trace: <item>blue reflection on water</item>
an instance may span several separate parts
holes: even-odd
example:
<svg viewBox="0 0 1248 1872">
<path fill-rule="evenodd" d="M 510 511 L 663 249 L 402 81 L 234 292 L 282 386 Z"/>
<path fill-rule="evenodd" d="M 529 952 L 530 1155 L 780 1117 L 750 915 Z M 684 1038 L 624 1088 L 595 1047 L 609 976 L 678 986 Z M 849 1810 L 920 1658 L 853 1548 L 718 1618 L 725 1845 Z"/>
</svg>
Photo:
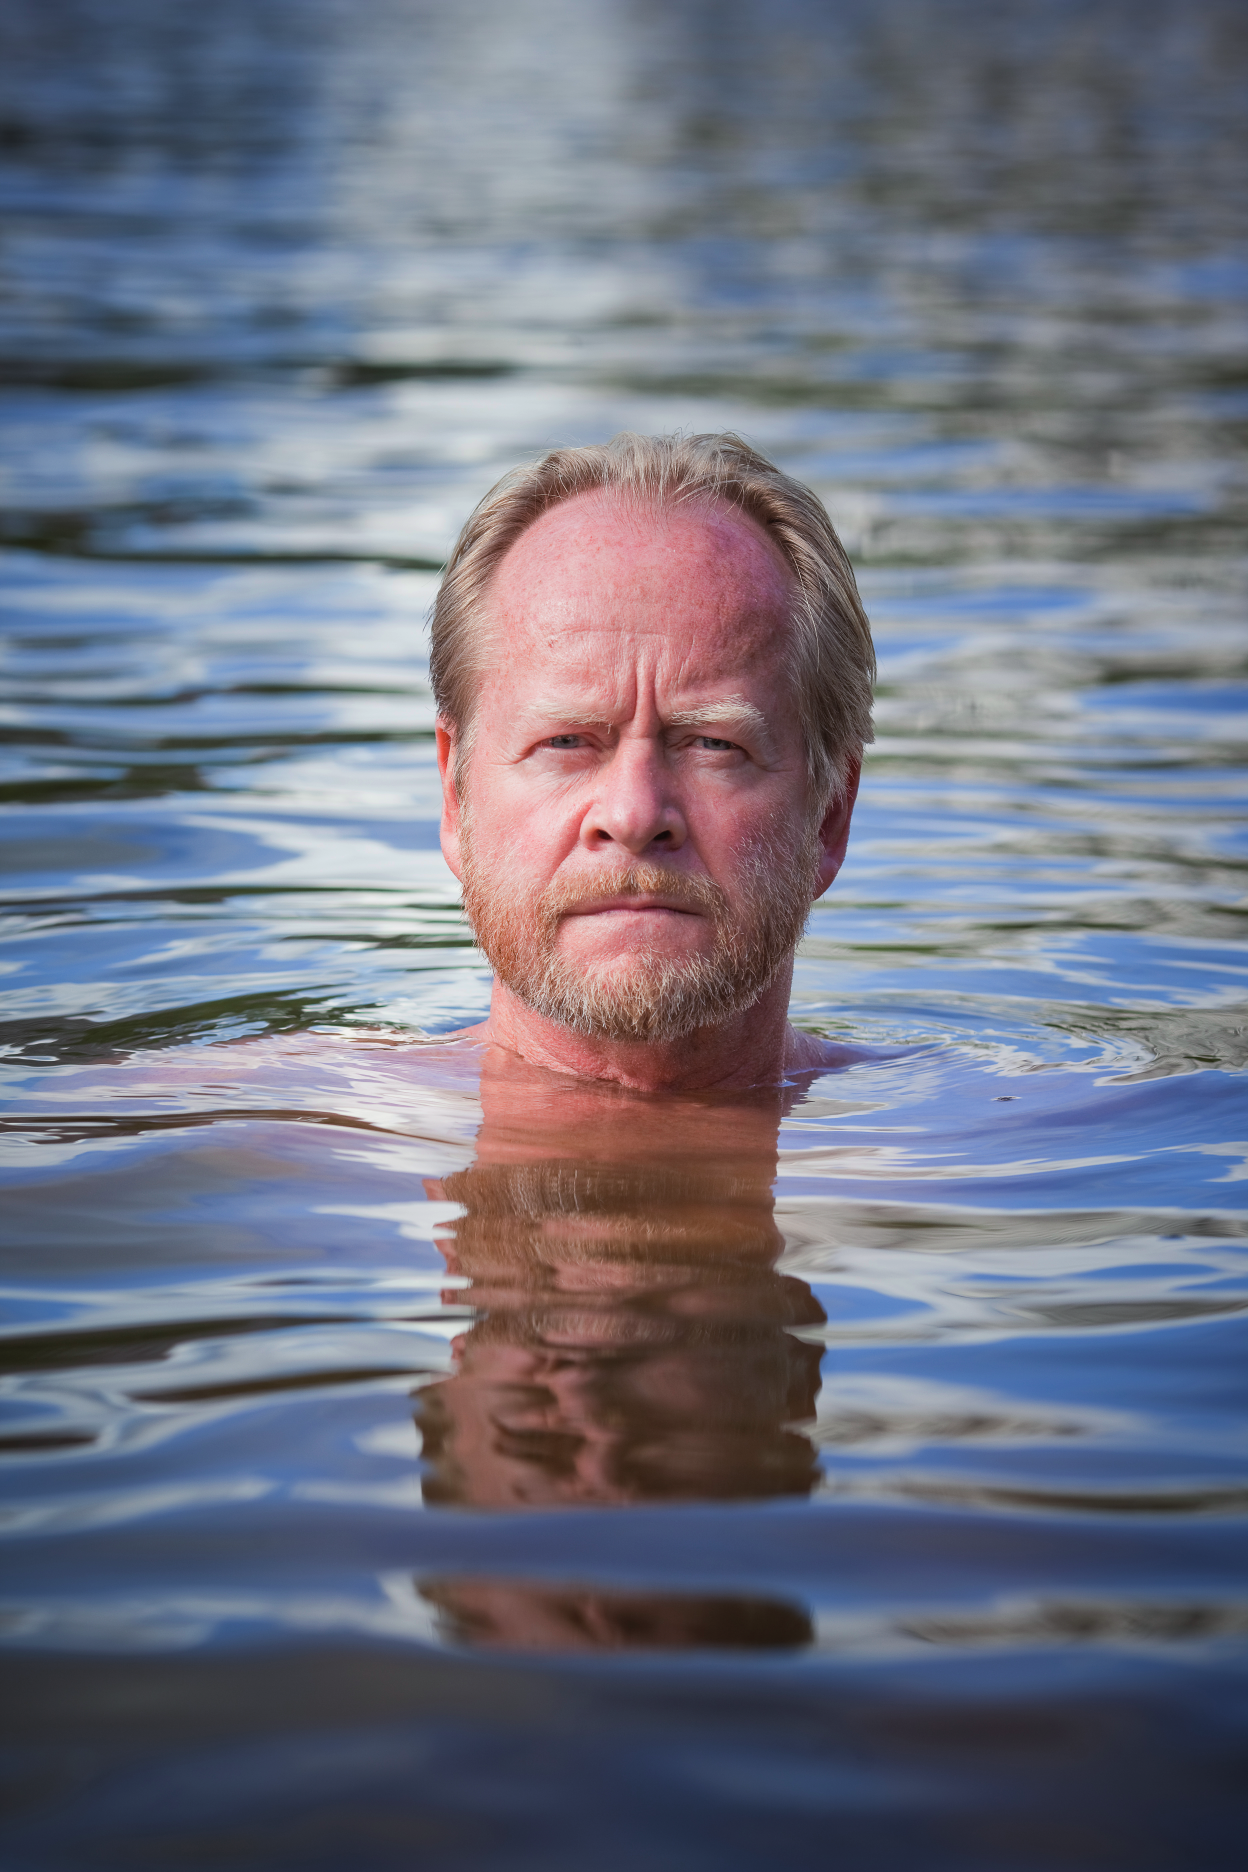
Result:
<svg viewBox="0 0 1248 1872">
<path fill-rule="evenodd" d="M 3 753 L 3 1610 L 13 1864 L 759 1866 L 785 1851 L 929 1868 L 1230 1865 L 1235 1846 L 1245 1630 L 1243 753 L 1244 27 L 1234 4 L 694 5 L 265 5 L 14 4 L 0 23 L 0 178 L 9 259 L 0 298 Z M 415 1046 L 482 1013 L 489 987 L 440 856 L 424 619 L 448 545 L 473 501 L 521 455 L 622 429 L 739 428 L 821 492 L 857 562 L 881 655 L 878 729 L 845 873 L 810 921 L 793 1015 L 848 1047 L 843 1067 L 774 1101 L 645 1110 L 579 1088 L 483 1081 L 473 1050 Z"/>
</svg>

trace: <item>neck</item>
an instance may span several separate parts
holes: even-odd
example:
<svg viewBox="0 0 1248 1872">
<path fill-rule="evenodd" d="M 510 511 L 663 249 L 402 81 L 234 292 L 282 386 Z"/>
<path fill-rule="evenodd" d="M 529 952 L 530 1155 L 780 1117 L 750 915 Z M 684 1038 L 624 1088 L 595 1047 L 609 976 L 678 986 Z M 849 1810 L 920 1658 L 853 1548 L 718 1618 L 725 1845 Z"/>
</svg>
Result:
<svg viewBox="0 0 1248 1872">
<path fill-rule="evenodd" d="M 496 978 L 488 1018 L 477 1032 L 483 1042 L 505 1048 L 534 1065 L 645 1091 L 730 1090 L 779 1082 L 786 1072 L 824 1064 L 825 1043 L 794 1031 L 786 1020 L 792 973 L 792 962 L 756 1004 L 723 1022 L 696 1030 L 683 1040 L 659 1043 L 609 1040 L 583 1036 L 534 1012 Z"/>
</svg>

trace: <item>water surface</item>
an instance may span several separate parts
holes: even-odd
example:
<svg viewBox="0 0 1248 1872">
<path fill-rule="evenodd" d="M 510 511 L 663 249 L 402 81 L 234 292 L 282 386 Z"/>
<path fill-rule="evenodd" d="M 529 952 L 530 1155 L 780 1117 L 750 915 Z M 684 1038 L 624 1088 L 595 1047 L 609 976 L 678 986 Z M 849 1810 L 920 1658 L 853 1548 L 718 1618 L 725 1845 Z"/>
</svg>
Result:
<svg viewBox="0 0 1248 1872">
<path fill-rule="evenodd" d="M 815 1862 L 973 1872 L 1232 1866 L 1241 1852 L 1247 1590 L 1244 810 L 1248 32 L 1235 4 L 679 4 L 239 4 L 15 3 L 0 28 L 3 693 L 3 1581 L 8 1864 L 18 1867 L 758 1867 L 796 1850 Z M 820 491 L 855 558 L 881 656 L 878 724 L 845 871 L 810 920 L 793 1017 L 842 1047 L 836 1068 L 771 1092 L 655 1101 L 528 1072 L 444 1037 L 485 1010 L 489 988 L 439 852 L 425 614 L 454 532 L 502 469 L 555 441 L 735 426 Z"/>
</svg>

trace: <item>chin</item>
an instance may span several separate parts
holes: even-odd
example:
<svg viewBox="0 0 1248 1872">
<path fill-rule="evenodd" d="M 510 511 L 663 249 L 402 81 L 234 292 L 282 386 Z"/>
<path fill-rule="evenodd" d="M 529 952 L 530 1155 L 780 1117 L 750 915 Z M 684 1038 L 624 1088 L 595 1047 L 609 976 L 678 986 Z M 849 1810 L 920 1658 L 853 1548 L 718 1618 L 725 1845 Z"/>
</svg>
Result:
<svg viewBox="0 0 1248 1872">
<path fill-rule="evenodd" d="M 757 1002 L 777 971 L 743 973 L 722 958 L 700 955 L 672 958 L 650 955 L 619 960 L 602 969 L 571 966 L 563 957 L 554 958 L 540 974 L 509 983 L 533 1011 L 573 1032 L 592 1039 L 645 1044 L 668 1044 L 687 1039 L 700 1029 L 715 1026 Z"/>
<path fill-rule="evenodd" d="M 618 947 L 587 947 L 583 952 L 569 951 L 561 943 L 556 951 L 557 964 L 562 968 L 592 984 L 642 984 L 661 978 L 671 971 L 700 968 L 712 959 L 715 949 L 714 941 L 699 941 L 695 932 L 684 933 L 672 930 L 646 942 L 645 946 L 622 950 Z"/>
</svg>

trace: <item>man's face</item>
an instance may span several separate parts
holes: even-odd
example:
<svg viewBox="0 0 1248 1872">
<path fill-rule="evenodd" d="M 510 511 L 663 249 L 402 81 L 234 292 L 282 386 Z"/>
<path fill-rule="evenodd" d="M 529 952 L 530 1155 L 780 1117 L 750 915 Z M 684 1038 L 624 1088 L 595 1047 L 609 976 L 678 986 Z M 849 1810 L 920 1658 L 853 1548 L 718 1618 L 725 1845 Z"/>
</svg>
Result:
<svg viewBox="0 0 1248 1872">
<path fill-rule="evenodd" d="M 813 898 L 836 874 L 849 813 L 814 824 L 788 649 L 794 586 L 784 560 L 759 527 L 724 504 L 706 503 L 663 512 L 593 493 L 555 507 L 524 533 L 498 567 L 485 620 L 488 648 L 467 775 L 448 787 L 442 840 L 479 940 L 499 977 L 531 1007 L 577 1030 L 611 1039 L 669 1040 L 754 1003 L 787 964 Z"/>
</svg>

